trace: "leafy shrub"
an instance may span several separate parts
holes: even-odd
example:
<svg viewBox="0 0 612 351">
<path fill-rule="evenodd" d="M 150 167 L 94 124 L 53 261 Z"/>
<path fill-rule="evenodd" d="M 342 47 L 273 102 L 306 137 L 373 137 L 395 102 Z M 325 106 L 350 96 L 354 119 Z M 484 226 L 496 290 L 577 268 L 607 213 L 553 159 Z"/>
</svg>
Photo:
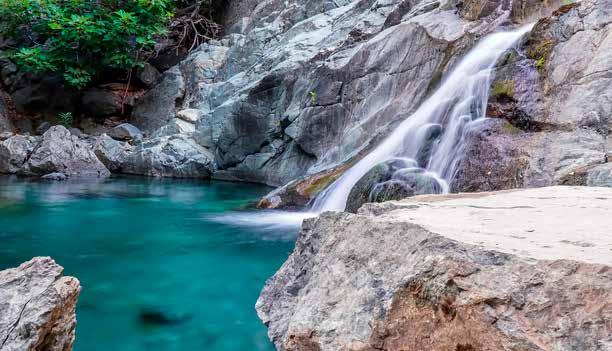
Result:
<svg viewBox="0 0 612 351">
<path fill-rule="evenodd" d="M 61 72 L 67 83 L 78 88 L 84 87 L 103 70 L 109 68 L 128 69 L 141 65 L 146 56 L 153 48 L 158 37 L 167 33 L 166 25 L 172 16 L 173 0 L 0 0 L 0 35 L 14 39 L 20 45 L 10 53 L 11 57 L 23 70 L 36 73 L 49 72 Z"/>
<path fill-rule="evenodd" d="M 67 128 L 68 128 L 72 127 L 73 123 L 73 114 L 70 112 L 66 112 L 62 113 L 59 113 L 58 115 L 58 119 L 61 125 L 62 125 Z"/>
</svg>

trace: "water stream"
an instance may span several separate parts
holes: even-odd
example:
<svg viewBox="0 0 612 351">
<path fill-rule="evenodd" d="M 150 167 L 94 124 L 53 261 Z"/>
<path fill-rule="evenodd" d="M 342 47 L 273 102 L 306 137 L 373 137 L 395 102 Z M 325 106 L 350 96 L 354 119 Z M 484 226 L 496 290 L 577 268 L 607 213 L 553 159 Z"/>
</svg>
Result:
<svg viewBox="0 0 612 351">
<path fill-rule="evenodd" d="M 514 45 L 533 26 L 529 25 L 516 30 L 491 34 L 480 41 L 478 45 L 470 51 L 443 81 L 439 89 L 424 102 L 411 116 L 406 119 L 377 147 L 347 171 L 343 175 L 316 198 L 312 207 L 312 212 L 319 213 L 325 211 L 345 211 L 350 191 L 367 172 L 380 163 L 396 158 L 400 165 L 393 175 L 392 180 L 401 181 L 407 174 L 421 168 L 425 175 L 435 180 L 438 184 L 439 192 L 448 192 L 450 184 L 456 173 L 458 164 L 464 153 L 466 134 L 481 119 L 485 117 L 490 85 L 494 74 L 494 67 L 501 55 Z M 427 148 L 426 160 L 419 160 Z"/>
</svg>

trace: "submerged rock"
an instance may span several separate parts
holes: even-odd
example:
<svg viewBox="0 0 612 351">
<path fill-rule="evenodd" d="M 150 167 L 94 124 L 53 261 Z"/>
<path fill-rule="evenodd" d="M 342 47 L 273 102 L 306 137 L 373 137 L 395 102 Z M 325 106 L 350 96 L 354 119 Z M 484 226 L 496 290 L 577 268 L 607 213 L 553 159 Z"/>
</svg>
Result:
<svg viewBox="0 0 612 351">
<path fill-rule="evenodd" d="M 166 326 L 177 325 L 185 322 L 191 318 L 191 316 L 186 314 L 181 314 L 173 312 L 167 309 L 151 307 L 147 307 L 142 309 L 139 313 L 139 320 L 144 324 L 149 325 L 162 326 Z"/>
<path fill-rule="evenodd" d="M 72 350 L 75 334 L 76 319 L 75 314 L 77 299 L 81 288 L 79 282 L 76 278 L 62 276 L 63 268 L 47 257 L 37 257 L 21 265 L 17 268 L 0 271 L 0 349 L 8 351 L 67 351 Z"/>
<path fill-rule="evenodd" d="M 399 202 L 366 205 L 356 214 L 330 212 L 305 222 L 292 254 L 276 274 L 266 284 L 256 305 L 259 316 L 268 328 L 270 338 L 279 350 L 413 350 L 428 351 L 451 350 L 608 350 L 612 344 L 609 322 L 612 318 L 612 240 L 608 232 L 612 225 L 612 189 L 556 187 L 509 192 L 448 196 L 422 196 Z"/>
<path fill-rule="evenodd" d="M 55 172 L 57 173 L 53 173 L 47 174 L 41 177 L 42 179 L 46 180 L 63 181 L 67 180 L 68 177 L 63 173 Z"/>
<path fill-rule="evenodd" d="M 53 126 L 42 137 L 33 150 L 22 171 L 24 173 L 30 175 L 43 175 L 56 172 L 63 173 L 70 177 L 106 177 L 111 174 L 108 170 L 98 159 L 92 150 L 89 144 L 70 133 L 67 129 L 62 126 Z"/>
</svg>

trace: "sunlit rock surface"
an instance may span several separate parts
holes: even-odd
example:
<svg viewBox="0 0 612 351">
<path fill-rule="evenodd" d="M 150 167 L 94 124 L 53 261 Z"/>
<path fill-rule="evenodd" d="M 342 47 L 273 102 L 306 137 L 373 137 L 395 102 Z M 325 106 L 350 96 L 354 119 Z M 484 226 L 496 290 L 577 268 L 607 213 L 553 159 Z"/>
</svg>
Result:
<svg viewBox="0 0 612 351">
<path fill-rule="evenodd" d="M 607 350 L 612 347 L 610 323 L 612 319 L 612 190 L 608 188 L 553 187 L 539 189 L 451 196 L 427 195 L 399 202 L 365 205 L 356 215 L 345 213 L 325 213 L 318 218 L 305 222 L 294 251 L 282 268 L 267 283 L 257 304 L 258 315 L 269 328 L 269 335 L 279 350 Z"/>
<path fill-rule="evenodd" d="M 81 288 L 78 280 L 72 277 L 62 277 L 63 268 L 47 257 L 37 257 L 16 268 L 0 271 L 0 350 L 7 351 L 70 351 L 74 342 L 76 322 L 75 311 L 78 296 Z"/>
</svg>

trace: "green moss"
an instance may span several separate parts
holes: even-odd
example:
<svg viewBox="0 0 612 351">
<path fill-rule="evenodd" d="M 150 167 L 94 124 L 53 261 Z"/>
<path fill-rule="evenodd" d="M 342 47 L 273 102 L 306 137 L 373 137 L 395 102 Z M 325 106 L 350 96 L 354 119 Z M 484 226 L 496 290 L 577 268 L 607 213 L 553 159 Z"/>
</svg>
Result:
<svg viewBox="0 0 612 351">
<path fill-rule="evenodd" d="M 536 45 L 530 50 L 529 49 L 528 55 L 531 59 L 536 60 L 536 68 L 541 71 L 545 69 L 546 65 L 551 53 L 552 49 L 554 46 L 554 42 L 551 40 L 546 40 Z"/>
<path fill-rule="evenodd" d="M 511 80 L 504 80 L 502 81 L 498 81 L 494 83 L 491 93 L 492 97 L 497 99 L 506 97 L 507 98 L 514 99 L 514 82 Z"/>
<path fill-rule="evenodd" d="M 536 64 L 536 68 L 539 70 L 542 70 L 544 68 L 546 61 L 545 57 L 541 57 L 537 60 Z"/>
<path fill-rule="evenodd" d="M 504 123 L 502 127 L 504 132 L 507 134 L 517 134 L 521 133 L 521 130 L 513 125 L 509 123 Z"/>
<path fill-rule="evenodd" d="M 308 94 L 310 95 L 311 105 L 313 106 L 317 105 L 318 95 L 315 91 L 312 91 Z"/>
</svg>

